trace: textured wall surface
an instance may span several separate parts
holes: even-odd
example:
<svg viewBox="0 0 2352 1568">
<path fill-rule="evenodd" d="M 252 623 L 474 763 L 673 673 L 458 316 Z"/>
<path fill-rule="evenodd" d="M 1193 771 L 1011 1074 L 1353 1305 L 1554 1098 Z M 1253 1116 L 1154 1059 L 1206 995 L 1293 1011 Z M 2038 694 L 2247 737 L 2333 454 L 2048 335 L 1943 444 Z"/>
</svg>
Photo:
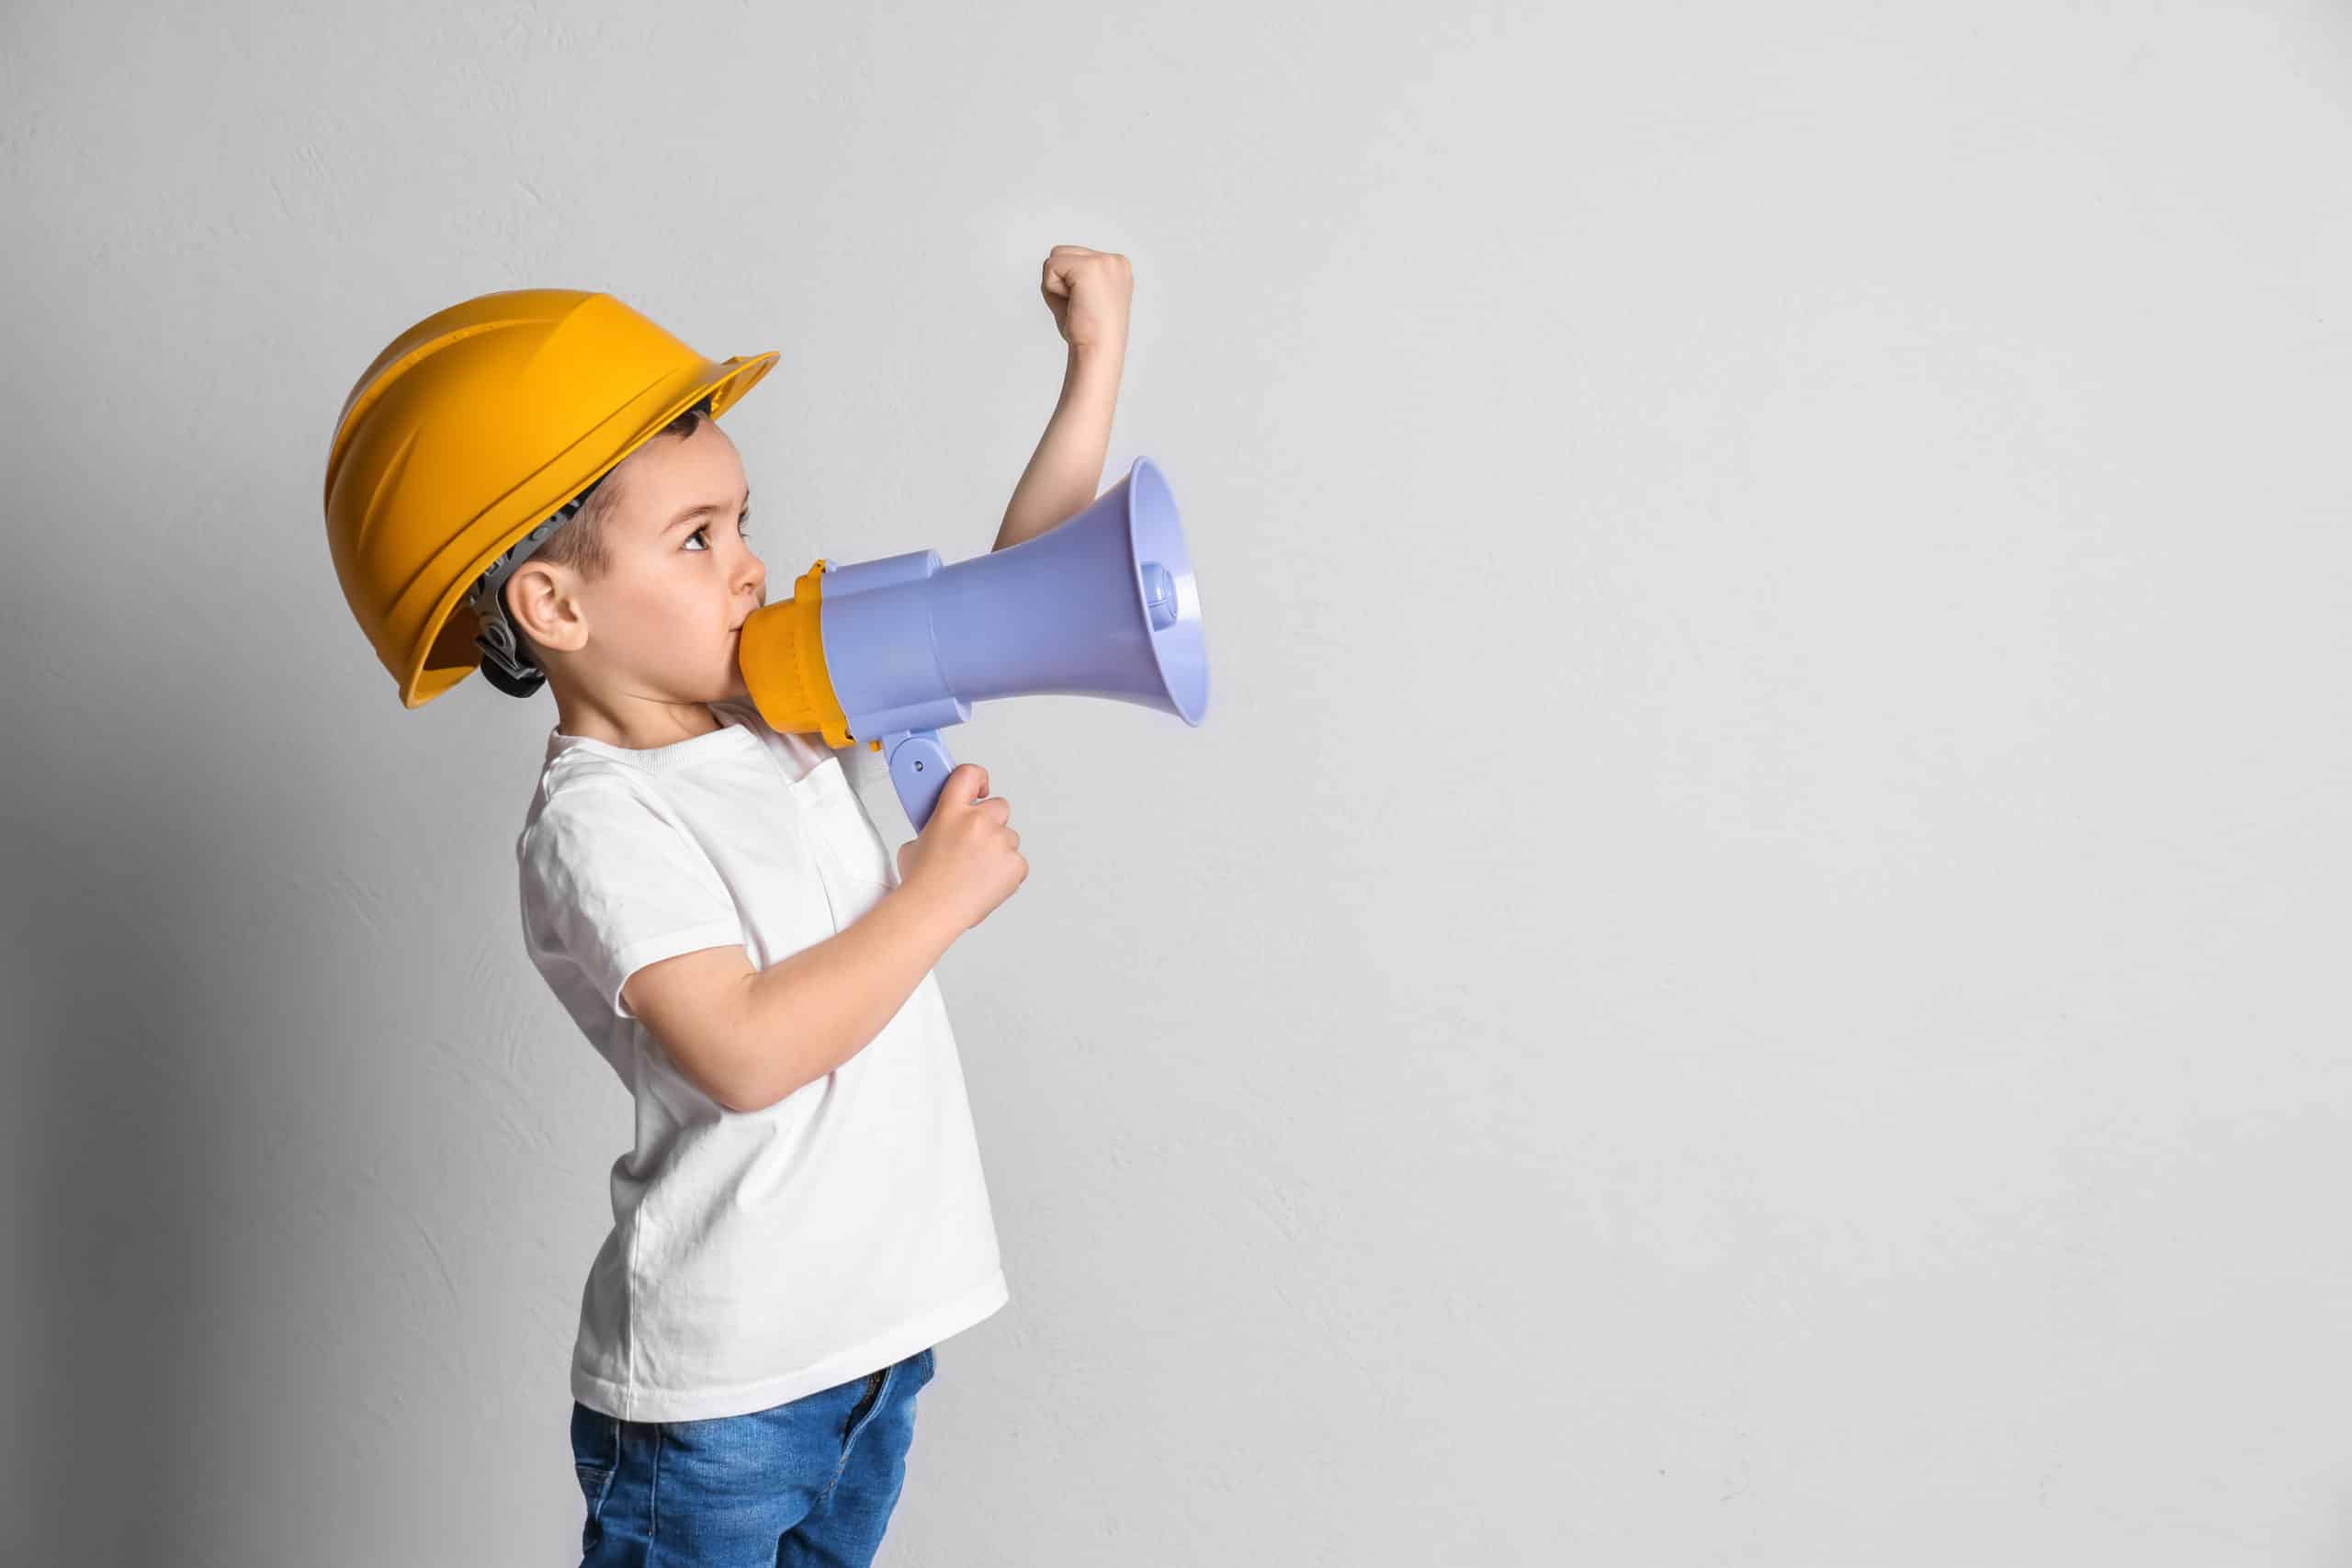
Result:
<svg viewBox="0 0 2352 1568">
<path fill-rule="evenodd" d="M 408 713 L 340 600 L 318 494 L 334 411 L 380 344 L 435 308 L 498 287 L 608 288 L 714 355 L 781 349 L 783 364 L 733 414 L 774 571 L 932 546 L 953 561 L 985 550 L 1060 385 L 1062 345 L 1035 289 L 1052 243 L 1125 251 L 1136 265 L 1135 326 L 1107 479 L 1151 455 L 1184 506 L 1216 671 L 1207 725 L 1069 697 L 985 705 L 952 740 L 1013 803 L 1031 879 L 944 964 L 1014 1299 L 940 1352 L 885 1564 L 2327 1564 L 2352 1555 L 2352 1262 L 2327 1195 L 2352 1181 L 2352 1010 L 2343 982 L 2352 660 L 2352 16 L 2337 4 L 1534 5 L 136 6 L 102 0 L 0 17 L 0 361 L 8 558 L 0 584 L 5 1041 L 0 1556 L 16 1562 L 287 1568 L 571 1562 L 582 1511 L 566 1450 L 568 1352 L 629 1109 L 523 955 L 511 853 L 554 710 L 469 683 Z"/>
</svg>

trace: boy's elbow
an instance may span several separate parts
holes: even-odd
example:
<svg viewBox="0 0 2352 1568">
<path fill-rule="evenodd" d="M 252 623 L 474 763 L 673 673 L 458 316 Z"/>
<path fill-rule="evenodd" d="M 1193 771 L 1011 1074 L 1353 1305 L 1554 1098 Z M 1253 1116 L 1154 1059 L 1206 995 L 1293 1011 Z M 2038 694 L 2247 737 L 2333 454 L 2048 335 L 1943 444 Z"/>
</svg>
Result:
<svg viewBox="0 0 2352 1568">
<path fill-rule="evenodd" d="M 767 1035 L 756 1026 L 754 1010 L 747 1006 L 740 1016 L 733 1048 L 726 1056 L 729 1071 L 714 1076 L 717 1080 L 706 1087 L 706 1092 L 725 1110 L 735 1114 L 755 1114 L 774 1108 L 804 1085 L 790 1075 L 782 1054 L 767 1047 Z"/>
<path fill-rule="evenodd" d="M 748 1077 L 741 1081 L 715 1087 L 710 1097 L 726 1111 L 738 1114 L 756 1114 L 772 1109 L 804 1086 L 798 1083 L 779 1082 L 768 1077 Z"/>
</svg>

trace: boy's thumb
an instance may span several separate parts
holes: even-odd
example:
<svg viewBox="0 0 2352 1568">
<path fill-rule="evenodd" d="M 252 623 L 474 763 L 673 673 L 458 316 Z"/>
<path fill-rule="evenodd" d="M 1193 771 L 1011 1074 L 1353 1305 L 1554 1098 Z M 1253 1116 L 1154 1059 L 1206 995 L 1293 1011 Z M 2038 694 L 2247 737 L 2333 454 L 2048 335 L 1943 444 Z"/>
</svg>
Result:
<svg viewBox="0 0 2352 1568">
<path fill-rule="evenodd" d="M 958 799 L 967 803 L 988 793 L 989 775 L 979 764 L 967 762 L 956 766 L 943 789 L 943 795 L 956 794 Z"/>
</svg>

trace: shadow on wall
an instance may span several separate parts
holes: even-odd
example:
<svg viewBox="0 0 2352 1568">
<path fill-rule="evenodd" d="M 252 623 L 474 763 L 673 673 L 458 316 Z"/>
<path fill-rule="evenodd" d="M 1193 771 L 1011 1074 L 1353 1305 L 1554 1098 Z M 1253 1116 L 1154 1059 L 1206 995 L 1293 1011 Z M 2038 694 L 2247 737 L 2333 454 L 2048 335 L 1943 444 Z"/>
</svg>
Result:
<svg viewBox="0 0 2352 1568">
<path fill-rule="evenodd" d="M 8 1190 L 17 1216 L 9 1256 L 12 1405 L 6 1464 L 17 1499 L 0 1536 L 12 1562 L 149 1561 L 161 1542 L 188 1540 L 192 1518 L 235 1512 L 236 1428 L 201 1398 L 239 1335 L 235 1271 L 249 1267 L 256 1241 L 239 1222 L 232 1171 L 242 1154 L 220 1141 L 253 1055 L 236 1049 L 230 997 L 262 979 L 249 960 L 223 974 L 203 966 L 235 951 L 203 848 L 213 830 L 201 794 L 174 788 L 165 749 L 119 720 L 93 729 L 86 719 L 72 729 L 34 721 L 8 784 L 15 820 L 7 877 L 16 921 L 8 950 L 14 1044 Z"/>
<path fill-rule="evenodd" d="M 299 716 L 225 735 L 223 714 L 173 707 L 169 682 L 116 702 L 84 682 L 25 689 L 4 851 L 13 919 L 4 969 L 15 1060 L 6 1095 L 10 1229 L 5 1328 L 10 1416 L 0 1456 L 21 1506 L 0 1511 L 0 1562 L 292 1563 L 320 1560 L 321 1542 L 368 1540 L 395 1561 L 406 1529 L 429 1529 L 385 1482 L 390 1465 L 444 1469 L 477 1506 L 498 1497 L 493 1531 L 541 1529 L 567 1503 L 564 1377 L 581 1235 L 569 1223 L 602 1194 L 548 1134 L 568 1113 L 530 1082 L 541 1044 L 560 1037 L 539 996 L 516 983 L 520 945 L 484 948 L 494 910 L 458 925 L 418 919 L 429 898 L 476 899 L 503 868 L 468 865 L 481 886 L 418 874 L 396 913 L 345 868 L 400 863 L 394 821 L 358 822 L 368 779 L 400 810 L 396 747 L 413 761 L 416 730 L 387 734 L 381 757 L 301 751 Z M 521 1357 L 555 1402 L 501 1401 Z M 426 1012 L 414 971 L 455 953 Z M 472 1418 L 463 1441 L 433 1440 L 438 1411 Z M 470 1200 L 485 1179 L 503 1188 L 496 1203 Z M 540 1217 L 513 1246 L 516 1213 Z"/>
</svg>

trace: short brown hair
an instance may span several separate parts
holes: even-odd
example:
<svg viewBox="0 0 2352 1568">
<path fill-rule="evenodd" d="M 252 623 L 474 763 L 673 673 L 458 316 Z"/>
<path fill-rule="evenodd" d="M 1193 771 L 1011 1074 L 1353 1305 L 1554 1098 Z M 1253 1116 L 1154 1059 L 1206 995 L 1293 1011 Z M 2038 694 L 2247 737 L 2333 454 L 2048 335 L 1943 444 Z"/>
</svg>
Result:
<svg viewBox="0 0 2352 1568">
<path fill-rule="evenodd" d="M 611 481 L 618 465 L 592 485 L 578 513 L 547 538 L 531 558 L 573 569 L 591 582 L 601 579 L 612 565 L 612 554 L 604 531 L 618 498 L 618 489 Z M 647 443 L 668 436 L 688 437 L 710 416 L 707 400 L 686 410 L 655 434 Z"/>
</svg>

